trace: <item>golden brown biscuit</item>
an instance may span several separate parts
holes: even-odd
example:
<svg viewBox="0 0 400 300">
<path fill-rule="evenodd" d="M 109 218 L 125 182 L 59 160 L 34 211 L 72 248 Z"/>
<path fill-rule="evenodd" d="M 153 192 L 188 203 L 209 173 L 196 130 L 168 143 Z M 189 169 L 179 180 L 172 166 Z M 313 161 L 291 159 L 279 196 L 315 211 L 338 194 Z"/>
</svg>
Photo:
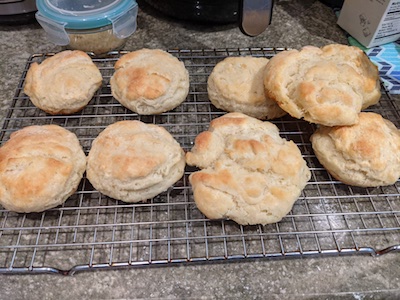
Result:
<svg viewBox="0 0 400 300">
<path fill-rule="evenodd" d="M 124 55 L 119 59 L 115 65 L 115 72 L 110 81 L 113 96 L 124 106 L 137 113 L 145 115 L 158 114 L 174 109 L 184 101 L 189 91 L 189 75 L 183 63 L 172 55 L 165 51 L 157 49 L 141 49 Z"/>
<path fill-rule="evenodd" d="M 242 57 L 228 57 L 221 61 L 215 66 L 208 79 L 207 89 L 209 98 L 213 105 L 228 112 L 240 112 L 259 119 L 272 119 L 280 117 L 287 113 L 281 109 L 277 103 L 266 96 L 263 83 L 265 67 L 268 63 L 268 59 L 263 57 L 240 56 Z"/>
<path fill-rule="evenodd" d="M 46 59 L 40 64 L 34 62 L 30 67 L 27 73 L 24 91 L 30 98 L 33 104 L 37 107 L 52 115 L 61 114 L 71 114 L 84 108 L 92 98 L 94 94 L 102 84 L 102 75 L 97 67 L 86 53 L 78 50 L 73 51 L 67 50 L 56 54 Z"/>
<path fill-rule="evenodd" d="M 110 125 L 94 140 L 88 156 L 87 177 L 94 187 L 102 193 L 110 197 L 127 202 L 140 202 L 151 198 L 166 190 L 183 176 L 185 165 L 184 152 L 177 141 L 173 138 L 171 134 L 162 127 L 156 125 L 143 123 L 139 121 L 121 121 Z"/>
<path fill-rule="evenodd" d="M 351 46 L 334 44 L 319 48 L 311 46 L 304 47 L 301 51 L 295 50 L 282 51 L 272 58 L 266 68 L 264 83 L 267 95 L 278 103 L 280 107 L 294 117 L 299 119 L 303 118 L 310 122 L 330 126 L 355 124 L 358 120 L 358 113 L 369 106 L 377 103 L 381 97 L 378 70 L 361 49 Z"/>
<path fill-rule="evenodd" d="M 193 149 L 185 155 L 187 164 L 201 168 L 202 170 L 192 173 L 189 177 L 197 207 L 210 219 L 229 218 L 242 225 L 251 224 L 265 224 L 277 222 L 287 215 L 311 176 L 309 169 L 298 148 L 292 141 L 288 141 L 280 137 L 278 128 L 270 122 L 264 122 L 240 113 L 229 113 L 212 121 L 209 130 L 201 133 L 196 137 Z"/>
<path fill-rule="evenodd" d="M 362 112 L 359 116 L 359 122 L 351 126 L 344 126 L 330 127 L 320 126 L 311 137 L 312 146 L 317 157 L 320 162 L 332 176 L 346 184 L 363 187 L 373 187 L 390 185 L 396 182 L 400 176 L 400 132 L 390 121 L 383 118 L 380 114 Z"/>
<path fill-rule="evenodd" d="M 86 168 L 86 157 L 75 134 L 57 125 L 45 125 L 43 126 L 29 126 L 11 134 L 10 138 L 0 149 L 0 204 L 9 210 L 17 212 L 40 212 L 57 206 L 65 202 L 69 196 L 75 192 Z"/>
</svg>

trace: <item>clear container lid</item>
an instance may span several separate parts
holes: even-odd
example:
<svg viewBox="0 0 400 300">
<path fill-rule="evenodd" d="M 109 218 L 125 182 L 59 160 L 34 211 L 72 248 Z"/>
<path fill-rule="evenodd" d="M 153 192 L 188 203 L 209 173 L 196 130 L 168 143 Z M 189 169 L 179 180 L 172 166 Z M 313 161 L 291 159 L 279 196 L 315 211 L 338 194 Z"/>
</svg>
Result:
<svg viewBox="0 0 400 300">
<path fill-rule="evenodd" d="M 88 30 L 103 27 L 112 24 L 113 34 L 117 37 L 122 39 L 131 35 L 136 29 L 136 22 L 138 6 L 135 0 L 82 0 L 78 1 L 62 0 L 37 0 L 37 9 L 36 18 L 40 24 L 48 34 L 51 41 L 59 45 L 65 45 L 69 44 L 69 38 L 66 30 L 70 29 L 79 30 Z"/>
</svg>

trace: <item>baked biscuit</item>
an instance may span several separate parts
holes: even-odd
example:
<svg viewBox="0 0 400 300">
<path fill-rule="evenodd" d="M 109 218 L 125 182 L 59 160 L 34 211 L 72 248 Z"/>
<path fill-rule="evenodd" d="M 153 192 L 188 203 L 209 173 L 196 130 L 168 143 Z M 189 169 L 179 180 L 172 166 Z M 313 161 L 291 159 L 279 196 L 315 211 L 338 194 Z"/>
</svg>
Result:
<svg viewBox="0 0 400 300">
<path fill-rule="evenodd" d="M 229 112 L 240 112 L 259 119 L 272 119 L 280 117 L 287 113 L 281 109 L 277 103 L 266 96 L 263 83 L 265 67 L 268 63 L 268 59 L 263 57 L 240 56 L 242 57 L 228 57 L 216 64 L 208 79 L 207 89 L 209 98 L 213 105 L 220 109 Z"/>
<path fill-rule="evenodd" d="M 209 219 L 229 218 L 242 225 L 253 224 L 265 224 L 278 222 L 287 215 L 311 176 L 309 169 L 298 148 L 293 142 L 281 138 L 277 127 L 268 121 L 264 122 L 240 113 L 229 113 L 212 121 L 208 130 L 201 133 L 196 137 L 194 146 L 191 151 L 186 154 L 186 161 L 188 165 L 196 166 L 202 169 L 191 174 L 189 180 L 192 186 L 195 202 L 200 211 Z"/>
<path fill-rule="evenodd" d="M 159 114 L 173 109 L 180 105 L 187 97 L 189 90 L 189 75 L 187 70 L 182 62 L 172 55 L 165 51 L 157 49 L 141 49 L 124 55 L 119 59 L 115 65 L 115 72 L 110 81 L 112 94 L 122 105 L 135 112 L 142 115 Z"/>
<path fill-rule="evenodd" d="M 320 162 L 332 176 L 346 184 L 361 187 L 374 187 L 390 185 L 396 182 L 400 176 L 400 132 L 393 123 L 385 119 L 380 114 L 362 112 L 359 116 L 359 122 L 351 126 L 344 126 L 330 127 L 320 126 L 311 137 L 312 146 L 317 157 Z"/>
<path fill-rule="evenodd" d="M 87 177 L 96 189 L 109 197 L 127 202 L 141 202 L 153 197 L 166 190 L 183 176 L 185 165 L 184 153 L 178 142 L 162 127 L 156 125 L 143 123 L 139 121 L 121 121 L 110 125 L 94 140 L 88 156 Z"/>
<path fill-rule="evenodd" d="M 55 207 L 65 202 L 77 189 L 86 167 L 86 158 L 78 139 L 75 134 L 57 125 L 28 126 L 11 134 L 10 138 L 0 149 L 0 204 L 8 210 L 22 213 L 39 212 Z"/>
<path fill-rule="evenodd" d="M 321 48 L 306 46 L 301 51 L 295 50 L 283 51 L 274 56 L 267 65 L 264 81 L 266 94 L 278 103 L 280 107 L 294 117 L 299 119 L 303 118 L 307 121 L 327 126 L 350 125 L 357 123 L 358 119 L 358 113 L 369 106 L 377 103 L 381 97 L 378 69 L 359 48 L 351 46 L 333 44 Z"/>
<path fill-rule="evenodd" d="M 27 73 L 24 89 L 25 94 L 29 96 L 31 101 L 35 106 L 52 115 L 61 114 L 72 114 L 84 108 L 89 102 L 102 83 L 102 75 L 97 67 L 86 53 L 78 50 L 73 51 L 67 50 L 56 54 L 46 59 L 40 64 L 36 62 L 32 63 Z"/>
</svg>

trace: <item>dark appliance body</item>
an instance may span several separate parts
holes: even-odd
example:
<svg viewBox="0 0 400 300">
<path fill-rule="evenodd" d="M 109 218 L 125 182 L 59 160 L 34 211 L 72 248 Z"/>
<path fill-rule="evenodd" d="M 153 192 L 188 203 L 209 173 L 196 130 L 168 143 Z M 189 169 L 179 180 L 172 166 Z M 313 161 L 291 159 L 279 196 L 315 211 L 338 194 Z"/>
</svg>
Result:
<svg viewBox="0 0 400 300">
<path fill-rule="evenodd" d="M 230 23 L 238 21 L 239 0 L 200 0 L 196 1 L 188 0 L 144 0 L 150 5 L 161 12 L 167 15 L 178 19 L 199 22 L 224 23 Z"/>
<path fill-rule="evenodd" d="M 37 10 L 36 5 L 36 0 L 0 0 L 0 23 L 5 24 L 13 24 L 35 22 L 35 14 Z"/>
<path fill-rule="evenodd" d="M 186 0 L 144 0 L 150 5 L 159 11 L 169 16 L 183 20 L 206 23 L 222 24 L 238 22 L 241 28 L 244 33 L 252 36 L 257 35 L 264 31 L 271 21 L 272 8 L 273 0 Z"/>
</svg>

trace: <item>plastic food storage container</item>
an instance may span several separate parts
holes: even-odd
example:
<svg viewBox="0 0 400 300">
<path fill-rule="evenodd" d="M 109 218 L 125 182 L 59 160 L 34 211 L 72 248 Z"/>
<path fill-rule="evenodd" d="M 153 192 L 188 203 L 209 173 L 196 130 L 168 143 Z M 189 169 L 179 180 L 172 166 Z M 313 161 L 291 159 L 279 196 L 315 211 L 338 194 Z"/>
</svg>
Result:
<svg viewBox="0 0 400 300">
<path fill-rule="evenodd" d="M 135 0 L 82 0 L 78 1 L 62 0 L 37 0 L 37 9 L 36 18 L 48 35 L 50 41 L 60 46 L 64 46 L 68 49 L 81 50 L 87 52 L 92 52 L 96 55 L 101 55 L 113 50 L 119 50 L 125 45 L 126 39 L 135 32 L 138 6 Z"/>
</svg>

